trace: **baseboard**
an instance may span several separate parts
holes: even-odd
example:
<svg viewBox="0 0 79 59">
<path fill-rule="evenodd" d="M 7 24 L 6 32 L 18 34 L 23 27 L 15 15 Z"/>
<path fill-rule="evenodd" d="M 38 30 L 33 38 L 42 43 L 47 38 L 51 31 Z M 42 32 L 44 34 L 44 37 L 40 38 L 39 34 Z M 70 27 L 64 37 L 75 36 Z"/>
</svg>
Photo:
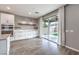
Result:
<svg viewBox="0 0 79 59">
<path fill-rule="evenodd" d="M 68 46 L 65 46 L 65 47 L 77 52 L 79 52 L 79 50 Z"/>
</svg>

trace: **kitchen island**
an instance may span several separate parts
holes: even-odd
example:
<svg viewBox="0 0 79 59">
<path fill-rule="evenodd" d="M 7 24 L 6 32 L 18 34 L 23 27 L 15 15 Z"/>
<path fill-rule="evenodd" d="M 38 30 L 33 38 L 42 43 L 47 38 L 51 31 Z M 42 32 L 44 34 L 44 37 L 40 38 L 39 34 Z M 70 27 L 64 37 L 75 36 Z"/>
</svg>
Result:
<svg viewBox="0 0 79 59">
<path fill-rule="evenodd" d="M 10 41 L 10 37 L 9 39 L 10 34 L 2 34 L 0 38 L 0 55 L 5 55 L 9 54 Z"/>
</svg>

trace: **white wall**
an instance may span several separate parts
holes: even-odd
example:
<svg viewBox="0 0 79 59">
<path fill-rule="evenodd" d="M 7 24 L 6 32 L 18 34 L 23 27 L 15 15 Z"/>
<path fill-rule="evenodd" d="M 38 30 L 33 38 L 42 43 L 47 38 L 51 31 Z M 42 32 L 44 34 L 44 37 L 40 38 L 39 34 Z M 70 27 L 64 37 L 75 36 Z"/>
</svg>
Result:
<svg viewBox="0 0 79 59">
<path fill-rule="evenodd" d="M 43 20 L 42 16 L 39 20 L 39 33 L 40 39 L 42 37 L 43 33 L 44 29 L 43 31 L 43 26 L 44 23 Z"/>
</svg>

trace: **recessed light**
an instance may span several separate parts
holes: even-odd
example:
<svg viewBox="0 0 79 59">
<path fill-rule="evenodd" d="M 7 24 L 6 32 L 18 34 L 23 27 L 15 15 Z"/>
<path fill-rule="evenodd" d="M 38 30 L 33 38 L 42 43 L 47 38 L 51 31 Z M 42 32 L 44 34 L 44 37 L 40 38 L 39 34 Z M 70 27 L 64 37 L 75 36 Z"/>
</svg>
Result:
<svg viewBox="0 0 79 59">
<path fill-rule="evenodd" d="M 11 9 L 9 6 L 5 7 L 9 10 Z"/>
<path fill-rule="evenodd" d="M 36 11 L 35 14 L 39 14 L 40 13 Z"/>
</svg>

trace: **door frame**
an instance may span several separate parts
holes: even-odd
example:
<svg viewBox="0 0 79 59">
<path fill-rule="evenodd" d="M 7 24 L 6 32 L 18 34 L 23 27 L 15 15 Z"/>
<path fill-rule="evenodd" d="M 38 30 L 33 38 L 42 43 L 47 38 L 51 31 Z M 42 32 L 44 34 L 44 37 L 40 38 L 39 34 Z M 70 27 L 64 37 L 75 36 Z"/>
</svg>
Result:
<svg viewBox="0 0 79 59">
<path fill-rule="evenodd" d="M 58 9 L 58 13 L 59 25 L 59 30 L 60 34 L 59 35 L 59 45 L 64 46 L 65 46 L 66 41 L 65 36 L 65 20 L 64 16 L 65 18 L 64 6 L 63 6 Z"/>
<path fill-rule="evenodd" d="M 65 25 L 64 14 L 64 6 L 63 6 L 59 8 L 58 7 L 58 11 L 57 15 L 59 23 L 59 27 L 58 25 L 59 29 L 59 38 L 58 42 L 60 42 L 58 44 L 62 46 L 65 46 L 66 41 L 65 36 L 65 27 L 64 23 Z M 43 27 L 43 19 L 44 21 L 43 15 L 40 19 L 40 25 L 41 27 L 42 25 L 42 29 L 40 26 L 40 38 L 42 37 L 43 39 L 42 34 L 43 36 L 43 30 L 44 32 Z"/>
</svg>

